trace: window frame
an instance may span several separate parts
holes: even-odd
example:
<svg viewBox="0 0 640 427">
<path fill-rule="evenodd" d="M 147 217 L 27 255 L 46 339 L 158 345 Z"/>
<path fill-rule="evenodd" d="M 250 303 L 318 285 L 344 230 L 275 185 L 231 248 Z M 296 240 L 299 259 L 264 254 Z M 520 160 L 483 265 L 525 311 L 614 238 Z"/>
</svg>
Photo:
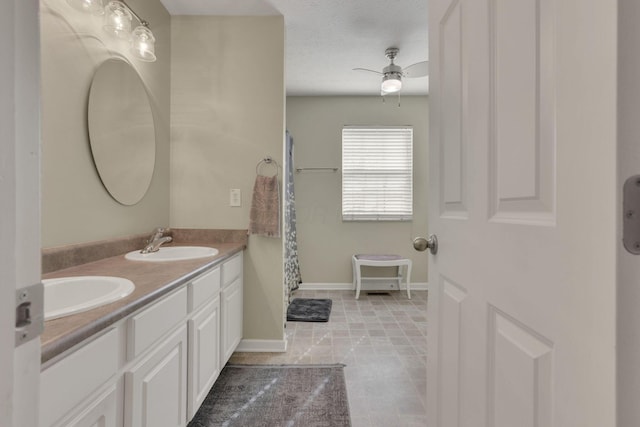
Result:
<svg viewBox="0 0 640 427">
<path fill-rule="evenodd" d="M 414 161 L 413 156 L 413 126 L 409 125 L 393 126 L 371 125 L 364 126 L 360 125 L 344 125 L 341 132 L 342 160 L 341 216 L 343 222 L 408 222 L 413 220 L 413 165 Z M 355 156 L 350 156 L 348 151 L 363 150 L 363 147 L 355 148 L 351 145 L 346 147 L 351 142 L 345 134 L 351 131 L 360 131 L 364 133 L 374 131 L 389 131 L 392 130 L 400 130 L 399 134 L 387 139 L 405 138 L 405 141 L 400 141 L 404 145 L 394 154 L 401 157 L 408 154 L 408 159 L 402 160 L 394 173 L 394 165 L 389 163 L 381 165 L 379 169 L 372 168 L 369 174 L 363 172 L 359 174 L 363 183 L 376 174 L 382 176 L 387 175 L 389 179 L 380 181 L 388 185 L 403 185 L 401 196 L 405 200 L 397 202 L 395 207 L 393 202 L 382 205 L 380 210 L 373 210 L 366 212 L 364 207 L 358 212 L 354 202 L 347 200 L 351 196 L 345 193 L 346 186 L 353 185 L 353 175 L 357 174 L 353 165 Z M 360 145 L 375 144 L 376 140 L 385 140 L 380 136 L 368 140 L 364 137 Z M 376 196 L 384 198 L 384 190 Z M 394 207 L 398 208 L 397 213 L 392 212 Z M 375 189 L 370 193 L 374 197 Z M 371 182 L 375 183 L 375 178 Z M 408 139 L 406 135 L 408 130 Z"/>
</svg>

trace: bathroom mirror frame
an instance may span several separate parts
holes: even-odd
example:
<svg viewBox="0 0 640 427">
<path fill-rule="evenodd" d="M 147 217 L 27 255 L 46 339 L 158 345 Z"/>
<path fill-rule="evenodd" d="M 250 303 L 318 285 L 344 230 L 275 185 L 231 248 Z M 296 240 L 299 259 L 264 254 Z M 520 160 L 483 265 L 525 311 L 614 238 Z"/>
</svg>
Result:
<svg viewBox="0 0 640 427">
<path fill-rule="evenodd" d="M 130 63 L 121 58 L 110 58 L 102 63 L 96 70 L 90 87 L 87 115 L 90 147 L 96 169 L 103 185 L 109 194 L 120 204 L 128 206 L 137 204 L 144 196 L 149 189 L 155 168 L 156 146 L 156 136 L 154 120 L 149 95 L 142 79 Z"/>
</svg>

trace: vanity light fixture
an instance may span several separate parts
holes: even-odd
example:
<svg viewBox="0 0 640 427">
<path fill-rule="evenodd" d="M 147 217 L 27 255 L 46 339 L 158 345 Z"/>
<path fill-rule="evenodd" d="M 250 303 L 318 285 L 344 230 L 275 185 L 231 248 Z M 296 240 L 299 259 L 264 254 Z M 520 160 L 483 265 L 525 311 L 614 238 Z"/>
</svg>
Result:
<svg viewBox="0 0 640 427">
<path fill-rule="evenodd" d="M 103 0 L 67 0 L 68 4 L 78 10 L 96 15 L 104 15 L 104 20 L 103 29 L 109 34 L 122 39 L 129 39 L 130 51 L 134 57 L 143 61 L 150 62 L 156 61 L 155 48 L 155 37 L 149 28 L 149 24 L 130 8 L 124 1 L 118 0 L 109 1 L 107 5 L 103 7 Z M 134 17 L 139 22 L 138 26 L 131 30 L 131 23 Z"/>
<path fill-rule="evenodd" d="M 67 0 L 67 3 L 76 9 L 83 12 L 92 14 L 97 15 L 102 15 L 104 12 L 103 0 Z"/>
<path fill-rule="evenodd" d="M 111 35 L 124 39 L 130 37 L 131 29 L 131 22 L 133 17 L 126 5 L 120 1 L 110 1 L 105 8 L 104 24 L 103 29 Z"/>
<path fill-rule="evenodd" d="M 105 8 L 105 20 L 104 29 L 111 34 L 117 37 L 125 38 L 129 38 L 131 53 L 138 59 L 148 62 L 152 62 L 156 61 L 156 57 L 154 49 L 155 45 L 155 38 L 149 27 L 148 22 L 141 18 L 123 1 L 114 0 L 109 2 Z M 130 30 L 131 26 L 132 17 L 136 18 L 140 25 L 135 27 L 133 31 Z"/>
<path fill-rule="evenodd" d="M 156 61 L 156 56 L 154 51 L 155 37 L 148 27 L 147 21 L 141 21 L 141 25 L 135 28 L 132 33 L 130 41 L 131 51 L 135 57 L 143 61 L 150 62 Z"/>
</svg>

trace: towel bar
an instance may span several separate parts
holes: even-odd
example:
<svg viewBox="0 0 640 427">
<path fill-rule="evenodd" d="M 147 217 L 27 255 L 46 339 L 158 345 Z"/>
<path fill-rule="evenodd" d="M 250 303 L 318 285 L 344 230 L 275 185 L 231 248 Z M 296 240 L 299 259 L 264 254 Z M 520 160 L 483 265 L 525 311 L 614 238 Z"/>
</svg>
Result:
<svg viewBox="0 0 640 427">
<path fill-rule="evenodd" d="M 332 167 L 311 167 L 309 168 L 296 168 L 296 172 L 301 173 L 299 172 L 308 171 L 319 171 L 330 170 L 334 172 L 338 171 L 339 169 L 340 168 Z"/>
</svg>

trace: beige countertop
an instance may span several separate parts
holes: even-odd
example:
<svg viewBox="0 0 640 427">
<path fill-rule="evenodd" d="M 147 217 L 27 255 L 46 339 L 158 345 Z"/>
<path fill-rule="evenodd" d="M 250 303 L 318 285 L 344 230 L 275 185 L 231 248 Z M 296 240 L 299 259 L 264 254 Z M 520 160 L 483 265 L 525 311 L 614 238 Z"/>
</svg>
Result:
<svg viewBox="0 0 640 427">
<path fill-rule="evenodd" d="M 64 277 L 93 275 L 122 277 L 131 280 L 135 285 L 135 290 L 128 296 L 115 302 L 91 310 L 45 322 L 45 327 L 41 339 L 42 350 L 41 361 L 44 363 L 118 321 L 137 311 L 166 294 L 184 285 L 200 274 L 246 248 L 246 243 L 210 243 L 197 245 L 214 247 L 219 250 L 218 255 L 212 258 L 167 262 L 126 261 L 123 254 L 44 274 L 43 279 Z"/>
</svg>

